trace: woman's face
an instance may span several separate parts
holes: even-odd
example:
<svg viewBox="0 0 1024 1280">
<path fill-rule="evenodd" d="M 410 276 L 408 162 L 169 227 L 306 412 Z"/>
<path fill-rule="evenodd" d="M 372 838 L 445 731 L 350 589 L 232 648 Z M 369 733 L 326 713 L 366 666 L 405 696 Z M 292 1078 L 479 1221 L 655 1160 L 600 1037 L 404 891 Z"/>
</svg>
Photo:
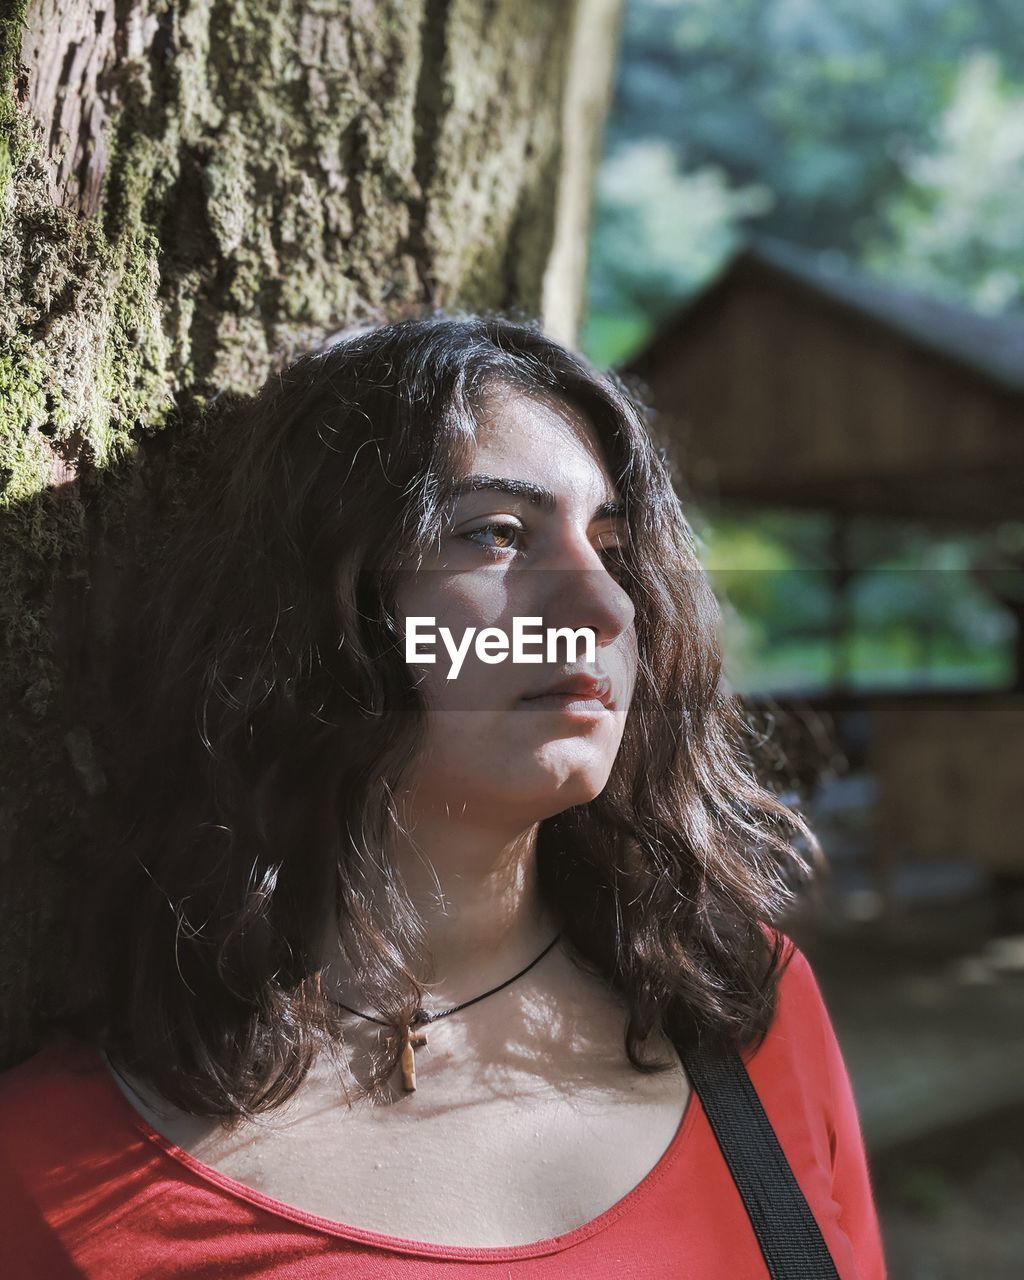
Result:
<svg viewBox="0 0 1024 1280">
<path fill-rule="evenodd" d="M 620 501 L 589 423 L 569 404 L 500 387 L 489 396 L 480 419 L 476 450 L 447 530 L 419 567 L 403 576 L 395 601 L 400 619 L 425 618 L 418 653 L 435 653 L 435 663 L 413 663 L 414 676 L 429 708 L 426 744 L 410 779 L 416 807 L 520 829 L 597 796 L 605 786 L 619 746 L 636 679 L 637 655 L 633 603 L 615 576 L 614 547 L 626 544 L 625 517 L 603 509 Z M 511 654 L 490 665 L 477 654 L 476 631 L 497 627 L 512 642 L 516 618 L 535 620 L 521 625 L 537 640 L 523 648 L 540 661 L 514 662 Z M 562 699 L 528 700 L 574 673 L 608 678 L 608 703 Z M 574 660 L 564 638 L 548 653 L 547 628 L 593 631 L 595 661 L 589 662 L 581 640 Z M 447 627 L 453 646 L 464 645 L 467 629 L 476 628 L 455 679 L 447 678 L 455 666 L 440 630 Z M 508 482 L 517 492 L 503 491 L 493 481 Z"/>
</svg>

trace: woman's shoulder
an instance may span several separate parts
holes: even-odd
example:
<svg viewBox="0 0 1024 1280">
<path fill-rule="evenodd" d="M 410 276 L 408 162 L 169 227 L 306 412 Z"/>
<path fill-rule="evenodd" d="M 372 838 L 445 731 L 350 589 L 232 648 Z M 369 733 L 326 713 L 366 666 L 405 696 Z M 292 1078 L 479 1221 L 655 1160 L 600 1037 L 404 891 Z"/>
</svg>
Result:
<svg viewBox="0 0 1024 1280">
<path fill-rule="evenodd" d="M 41 1089 L 58 1088 L 74 1079 L 87 1079 L 103 1074 L 102 1058 L 97 1047 L 66 1033 L 55 1033 L 21 1061 L 0 1071 L 0 1101 L 4 1102 L 36 1093 Z"/>
<path fill-rule="evenodd" d="M 0 1202 L 3 1206 L 4 1233 L 0 1245 L 0 1273 L 53 1280 L 101 1273 L 77 1264 L 78 1250 L 83 1242 L 100 1238 L 103 1223 L 115 1221 L 139 1165 L 125 1155 L 133 1132 L 113 1103 L 102 1058 L 96 1047 L 61 1035 L 50 1040 L 24 1060 L 0 1072 Z M 101 1274 L 122 1274 L 123 1257 L 120 1253 Z"/>
<path fill-rule="evenodd" d="M 775 1017 L 764 1041 L 748 1060 L 748 1072 L 802 1187 L 813 1203 L 838 1214 L 838 1226 L 850 1241 L 861 1276 L 883 1278 L 886 1270 L 860 1118 L 847 1065 L 814 969 L 800 948 L 785 937 L 786 968 L 780 980 Z"/>
<path fill-rule="evenodd" d="M 821 990 L 814 970 L 805 953 L 792 937 L 780 929 L 762 923 L 762 928 L 770 942 L 777 947 L 779 955 L 778 1001 L 771 1033 L 787 1029 L 787 1024 L 795 1018 L 801 1021 L 808 1013 L 818 1018 L 825 1011 Z"/>
<path fill-rule="evenodd" d="M 776 929 L 767 931 L 779 948 L 779 971 L 775 1009 L 764 1043 L 790 1053 L 797 1052 L 824 1065 L 823 1056 L 833 1029 L 818 979 L 807 956 L 788 934 Z"/>
<path fill-rule="evenodd" d="M 52 1038 L 23 1061 L 0 1072 L 0 1141 L 12 1157 L 24 1146 L 38 1149 L 50 1133 L 66 1139 L 82 1129 L 83 1124 L 99 1114 L 100 1108 L 85 1105 L 102 1087 L 104 1069 L 98 1051 L 85 1043 L 61 1035 Z"/>
<path fill-rule="evenodd" d="M 849 1082 L 831 1018 L 814 969 L 801 948 L 786 934 L 774 931 L 781 945 L 782 972 L 778 982 L 775 1012 L 765 1037 L 743 1055 L 749 1073 L 769 1115 L 802 1115 L 833 1144 L 838 1120 L 837 1107 Z"/>
</svg>

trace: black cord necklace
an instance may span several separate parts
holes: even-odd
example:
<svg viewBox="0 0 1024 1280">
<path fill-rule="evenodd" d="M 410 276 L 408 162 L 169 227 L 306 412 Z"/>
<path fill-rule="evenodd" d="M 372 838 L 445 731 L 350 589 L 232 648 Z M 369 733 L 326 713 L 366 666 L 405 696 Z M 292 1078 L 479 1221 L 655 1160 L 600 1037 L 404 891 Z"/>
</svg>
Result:
<svg viewBox="0 0 1024 1280">
<path fill-rule="evenodd" d="M 418 1006 L 402 1029 L 402 1045 L 401 1064 L 405 1091 L 414 1091 L 416 1087 L 414 1049 L 426 1044 L 426 1034 L 418 1028 L 456 1013 L 501 990 L 523 976 L 546 956 L 559 940 L 562 934 L 557 934 L 538 956 L 516 974 L 490 990 L 446 1010 L 429 1012 Z M 387 1020 L 359 1011 L 331 997 L 333 1003 L 360 1018 L 385 1026 L 393 1026 Z"/>
</svg>

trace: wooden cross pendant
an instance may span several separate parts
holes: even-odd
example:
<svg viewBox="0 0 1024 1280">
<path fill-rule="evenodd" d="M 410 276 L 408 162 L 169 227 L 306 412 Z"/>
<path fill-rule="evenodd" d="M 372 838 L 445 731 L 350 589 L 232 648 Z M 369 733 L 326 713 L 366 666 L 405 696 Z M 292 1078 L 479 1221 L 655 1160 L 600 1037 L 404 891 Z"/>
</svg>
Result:
<svg viewBox="0 0 1024 1280">
<path fill-rule="evenodd" d="M 408 1024 L 404 1030 L 401 1062 L 404 1090 L 409 1091 L 416 1091 L 416 1081 L 414 1049 L 427 1043 L 426 1033 Z"/>
</svg>

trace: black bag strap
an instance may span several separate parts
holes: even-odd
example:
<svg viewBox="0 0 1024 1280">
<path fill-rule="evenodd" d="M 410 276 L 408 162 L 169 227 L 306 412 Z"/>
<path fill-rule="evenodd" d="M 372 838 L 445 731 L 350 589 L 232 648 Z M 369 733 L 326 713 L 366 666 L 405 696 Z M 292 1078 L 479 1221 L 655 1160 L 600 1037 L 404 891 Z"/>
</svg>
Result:
<svg viewBox="0 0 1024 1280">
<path fill-rule="evenodd" d="M 685 1069 L 696 1092 L 746 1208 L 772 1280 L 839 1280 L 838 1271 L 815 1219 L 768 1118 L 740 1055 L 734 1052 L 713 1055 L 700 1050 L 681 1055 Z"/>
</svg>

